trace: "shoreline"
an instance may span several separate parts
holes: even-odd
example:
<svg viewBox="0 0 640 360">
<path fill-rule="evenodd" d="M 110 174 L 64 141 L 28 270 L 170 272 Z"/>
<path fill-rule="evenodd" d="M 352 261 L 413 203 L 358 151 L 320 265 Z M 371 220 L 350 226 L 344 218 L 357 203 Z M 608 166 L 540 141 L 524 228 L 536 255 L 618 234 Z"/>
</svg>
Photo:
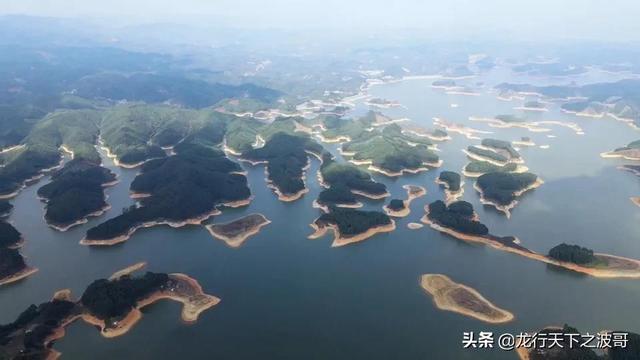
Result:
<svg viewBox="0 0 640 360">
<path fill-rule="evenodd" d="M 427 213 L 419 220 L 425 224 L 437 231 L 448 235 L 456 239 L 463 241 L 483 244 L 490 246 L 495 249 L 512 253 L 547 264 L 557 266 L 569 270 L 599 278 L 640 278 L 640 260 L 599 253 L 593 253 L 598 257 L 607 259 L 623 261 L 636 266 L 634 270 L 594 268 L 571 263 L 558 261 L 541 254 L 525 248 L 520 249 L 506 245 L 485 236 L 470 235 L 459 232 L 453 229 L 442 226 L 428 218 L 428 206 L 424 208 Z M 516 238 L 515 243 L 519 244 L 520 240 Z"/>
<path fill-rule="evenodd" d="M 221 211 L 217 208 L 220 206 L 227 206 L 232 208 L 245 206 L 249 204 L 253 198 L 251 195 L 249 198 L 220 204 L 215 206 L 210 212 L 180 221 L 160 220 L 156 220 L 142 223 L 134 226 L 124 234 L 116 236 L 112 238 L 104 239 L 87 239 L 86 236 L 80 240 L 79 244 L 89 246 L 113 246 L 128 241 L 135 232 L 140 229 L 163 225 L 167 225 L 173 228 L 178 228 L 189 225 L 201 225 L 202 222 L 213 216 L 221 214 Z"/>
<path fill-rule="evenodd" d="M 435 180 L 435 184 L 442 185 L 445 189 L 445 204 L 449 204 L 456 201 L 458 199 L 463 196 L 464 192 L 464 187 L 465 183 L 464 181 L 460 181 L 459 190 L 455 191 L 451 191 L 448 183 L 445 181 L 440 180 L 438 176 Z M 463 175 L 467 176 L 467 175 L 463 173 Z"/>
<path fill-rule="evenodd" d="M 407 192 L 407 200 L 403 200 L 404 208 L 400 210 L 393 210 L 388 207 L 388 205 L 383 206 L 383 209 L 388 216 L 400 218 L 405 217 L 409 215 L 411 211 L 410 206 L 411 202 L 416 199 L 426 195 L 427 191 L 424 187 L 416 185 L 404 185 L 403 187 Z M 412 193 L 412 188 L 414 190 Z"/>
<path fill-rule="evenodd" d="M 528 191 L 533 190 L 541 186 L 545 182 L 538 177 L 535 182 L 523 189 L 517 191 L 513 193 L 515 199 L 511 203 L 504 205 L 498 204 L 491 200 L 485 198 L 483 190 L 478 186 L 476 181 L 473 187 L 480 195 L 480 202 L 484 205 L 488 205 L 492 206 L 497 210 L 505 214 L 509 219 L 511 215 L 511 210 L 517 205 L 519 201 L 517 198 Z"/>
<path fill-rule="evenodd" d="M 33 267 L 27 265 L 26 267 L 21 270 L 13 274 L 0 279 L 0 286 L 10 284 L 24 279 L 36 273 L 40 269 Z"/>
<path fill-rule="evenodd" d="M 334 237 L 331 247 L 339 247 L 363 241 L 379 233 L 391 232 L 396 229 L 395 221 L 391 218 L 391 223 L 386 225 L 382 225 L 371 228 L 365 232 L 353 236 L 345 237 L 339 232 L 337 225 L 333 224 L 329 224 L 319 227 L 314 221 L 310 226 L 314 229 L 314 233 L 308 236 L 309 239 L 316 239 L 325 235 L 329 230 L 333 231 Z"/>
<path fill-rule="evenodd" d="M 255 214 L 250 214 L 234 220 L 225 223 L 219 224 L 214 224 L 206 225 L 205 227 L 211 235 L 213 237 L 223 241 L 230 247 L 237 248 L 244 244 L 245 241 L 252 236 L 258 234 L 263 227 L 271 223 L 272 222 L 260 213 Z M 256 215 L 262 217 L 262 222 L 259 223 L 245 230 L 245 231 L 238 235 L 229 237 L 215 230 L 215 226 L 222 226 L 231 224 L 238 221 L 241 221 L 252 215 Z"/>
<path fill-rule="evenodd" d="M 438 309 L 453 312 L 479 320 L 487 323 L 496 324 L 504 323 L 512 321 L 515 317 L 512 313 L 497 306 L 483 296 L 475 289 L 463 284 L 454 281 L 446 275 L 440 274 L 425 274 L 420 277 L 420 285 L 425 292 L 432 297 L 434 303 Z M 454 292 L 460 290 L 464 291 L 471 296 L 478 302 L 490 309 L 490 312 L 498 313 L 492 316 L 469 308 L 474 305 L 468 303 L 472 300 L 464 299 L 456 299 Z"/>
</svg>

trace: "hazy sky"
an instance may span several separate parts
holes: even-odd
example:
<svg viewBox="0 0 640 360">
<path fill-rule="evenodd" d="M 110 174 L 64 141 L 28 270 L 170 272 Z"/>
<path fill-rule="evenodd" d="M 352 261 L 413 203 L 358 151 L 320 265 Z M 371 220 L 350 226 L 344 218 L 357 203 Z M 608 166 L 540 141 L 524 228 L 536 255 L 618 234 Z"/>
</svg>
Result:
<svg viewBox="0 0 640 360">
<path fill-rule="evenodd" d="M 201 20 L 210 18 L 244 27 L 280 27 L 284 28 L 319 27 L 371 29 L 382 30 L 392 28 L 416 28 L 436 38 L 444 33 L 455 36 L 462 36 L 483 34 L 510 37 L 590 38 L 595 39 L 640 40 L 640 1 L 634 0 L 439 0 L 267 0 L 0 0 L 0 14 L 23 14 L 74 17 L 80 16 L 133 18 L 145 21 L 183 21 L 196 15 Z"/>
</svg>

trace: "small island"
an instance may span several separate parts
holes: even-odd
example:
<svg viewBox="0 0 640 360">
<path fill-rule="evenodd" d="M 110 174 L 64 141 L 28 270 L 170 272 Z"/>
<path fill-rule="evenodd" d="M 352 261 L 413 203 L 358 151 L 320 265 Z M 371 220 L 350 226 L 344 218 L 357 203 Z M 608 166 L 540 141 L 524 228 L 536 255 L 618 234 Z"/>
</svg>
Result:
<svg viewBox="0 0 640 360">
<path fill-rule="evenodd" d="M 251 214 L 233 221 L 221 224 L 213 224 L 205 226 L 212 236 L 221 240 L 231 247 L 234 248 L 240 247 L 248 238 L 260 232 L 261 228 L 272 222 L 263 215 L 261 214 Z"/>
<path fill-rule="evenodd" d="M 530 173 L 516 173 L 494 172 L 484 174 L 479 177 L 474 187 L 481 194 L 481 202 L 487 205 L 491 205 L 509 217 L 512 209 L 517 205 L 519 197 L 526 192 L 536 188 L 544 183 L 537 175 Z"/>
<path fill-rule="evenodd" d="M 376 211 L 364 211 L 348 208 L 344 208 L 329 206 L 329 212 L 322 215 L 310 225 L 316 231 L 308 237 L 314 239 L 324 236 L 328 230 L 334 231 L 334 240 L 331 247 L 337 247 L 346 245 L 365 240 L 379 233 L 390 232 L 395 230 L 395 223 L 390 217 L 383 213 Z"/>
<path fill-rule="evenodd" d="M 463 189 L 464 182 L 461 181 L 461 177 L 458 173 L 450 171 L 442 171 L 436 179 L 435 182 L 445 188 L 445 199 L 448 204 L 455 201 L 462 196 L 464 192 L 464 187 Z"/>
<path fill-rule="evenodd" d="M 51 182 L 38 189 L 38 195 L 46 204 L 45 219 L 50 226 L 59 231 L 65 231 L 74 226 L 86 223 L 89 217 L 95 217 L 104 213 L 109 207 L 105 200 L 104 187 L 114 185 L 117 177 L 109 170 L 90 161 L 79 158 L 75 158 L 69 162 L 61 169 L 54 172 L 51 176 Z"/>
<path fill-rule="evenodd" d="M 485 298 L 478 292 L 474 289 L 462 284 L 456 283 L 447 276 L 440 274 L 426 274 L 421 277 L 420 283 L 423 289 L 433 297 L 434 302 L 439 309 L 455 312 L 463 315 L 472 317 L 488 323 L 504 323 L 513 320 L 514 316 L 512 313 L 498 307 Z"/>
<path fill-rule="evenodd" d="M 3 346 L 3 354 L 9 358 L 33 358 L 38 359 L 57 358 L 61 354 L 51 348 L 53 342 L 65 336 L 65 327 L 79 319 L 97 327 L 104 337 L 110 338 L 122 335 L 132 328 L 142 317 L 141 308 L 163 299 L 170 299 L 183 304 L 182 319 L 187 323 L 195 322 L 200 313 L 218 304 L 220 299 L 214 296 L 205 294 L 197 281 L 183 274 L 169 274 L 148 272 L 140 276 L 132 276 L 130 272 L 121 272 L 122 276 L 98 280 L 89 285 L 79 301 L 72 301 L 70 289 L 58 291 L 50 301 L 37 305 L 30 305 L 14 322 L 0 326 L 0 342 Z"/>
<path fill-rule="evenodd" d="M 389 204 L 384 206 L 383 208 L 386 214 L 393 217 L 405 217 L 410 214 L 410 205 L 413 200 L 426 195 L 426 190 L 424 187 L 413 185 L 404 185 L 403 187 L 407 192 L 407 200 L 392 199 Z"/>
<path fill-rule="evenodd" d="M 509 163 L 503 166 L 496 165 L 490 162 L 473 160 L 466 165 L 465 166 L 462 172 L 464 176 L 472 178 L 476 178 L 482 175 L 487 173 L 502 172 L 510 173 L 515 172 L 522 172 L 527 170 L 527 168 L 523 166 L 513 163 Z"/>
</svg>

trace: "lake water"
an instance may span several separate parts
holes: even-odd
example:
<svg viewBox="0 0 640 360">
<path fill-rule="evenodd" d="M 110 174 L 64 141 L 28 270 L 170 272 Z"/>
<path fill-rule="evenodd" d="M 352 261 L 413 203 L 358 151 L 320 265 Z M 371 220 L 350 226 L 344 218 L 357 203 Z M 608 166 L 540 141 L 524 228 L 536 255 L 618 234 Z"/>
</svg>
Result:
<svg viewBox="0 0 640 360">
<path fill-rule="evenodd" d="M 91 248 L 77 244 L 88 228 L 116 215 L 132 202 L 127 190 L 137 171 L 117 168 L 107 159 L 106 164 L 119 175 L 120 183 L 106 191 L 112 208 L 106 215 L 64 233 L 51 230 L 43 221 L 43 205 L 34 194 L 48 179 L 26 189 L 13 201 L 15 207 L 10 220 L 27 238 L 23 251 L 29 263 L 41 270 L 27 280 L 0 288 L 0 323 L 10 322 L 30 304 L 48 300 L 57 289 L 70 288 L 77 297 L 90 282 L 139 261 L 148 261 L 148 271 L 185 273 L 197 279 L 206 291 L 223 299 L 219 305 L 203 313 L 196 324 L 186 325 L 180 321 L 180 304 L 164 300 L 144 309 L 144 317 L 126 336 L 106 340 L 93 328 L 80 320 L 67 328 L 67 335 L 54 346 L 67 359 L 164 358 L 281 359 L 517 359 L 514 352 L 461 349 L 462 331 L 520 332 L 568 322 L 583 332 L 617 328 L 640 333 L 640 280 L 604 280 L 555 269 L 541 263 L 485 246 L 468 244 L 443 235 L 428 228 L 409 230 L 406 225 L 421 218 L 425 204 L 443 197 L 443 192 L 434 182 L 439 170 L 393 179 L 375 176 L 387 185 L 394 197 L 405 197 L 404 184 L 426 186 L 428 195 L 411 203 L 412 215 L 397 221 L 397 230 L 348 247 L 330 248 L 330 236 L 309 241 L 310 224 L 320 213 L 311 206 L 319 191 L 315 175 L 319 163 L 314 159 L 307 178 L 310 192 L 297 202 L 281 203 L 265 185 L 263 166 L 245 166 L 255 199 L 248 208 L 226 210 L 213 222 L 225 222 L 256 211 L 264 214 L 273 222 L 236 250 L 211 237 L 204 227 L 196 226 L 174 229 L 165 226 L 138 230 L 127 243 L 107 248 Z M 637 139 L 639 134 L 623 123 L 610 119 L 579 118 L 559 112 L 556 104 L 548 113 L 528 114 L 531 118 L 577 122 L 586 132 L 581 136 L 569 129 L 552 125 L 552 133 L 533 133 L 523 129 L 493 129 L 483 123 L 468 121 L 469 116 L 491 117 L 502 113 L 519 113 L 511 108 L 524 103 L 499 101 L 489 90 L 495 84 L 506 80 L 545 83 L 569 81 L 516 78 L 505 70 L 496 70 L 482 77 L 462 81 L 467 84 L 483 83 L 482 96 L 449 95 L 430 87 L 432 80 L 414 80 L 372 87 L 372 95 L 399 101 L 404 107 L 384 111 L 394 117 L 407 117 L 430 128 L 434 116 L 495 133 L 486 136 L 513 141 L 525 135 L 550 149 L 523 148 L 521 152 L 529 168 L 546 182 L 543 186 L 523 196 L 510 218 L 480 204 L 471 179 L 466 180 L 464 199 L 473 203 L 482 220 L 495 235 L 517 235 L 527 247 L 542 253 L 561 242 L 576 243 L 604 253 L 640 258 L 640 210 L 628 198 L 640 195 L 640 180 L 615 168 L 624 161 L 599 158 L 599 154 Z M 491 325 L 450 312 L 439 311 L 419 285 L 420 274 L 441 273 L 472 287 L 499 306 L 515 313 L 515 321 L 502 325 Z M 460 171 L 467 161 L 461 149 L 478 142 L 453 133 L 453 140 L 440 144 L 443 169 Z M 590 82 L 611 79 L 611 75 L 591 73 L 571 81 Z M 367 209 L 380 209 L 385 201 L 365 201 Z"/>
</svg>

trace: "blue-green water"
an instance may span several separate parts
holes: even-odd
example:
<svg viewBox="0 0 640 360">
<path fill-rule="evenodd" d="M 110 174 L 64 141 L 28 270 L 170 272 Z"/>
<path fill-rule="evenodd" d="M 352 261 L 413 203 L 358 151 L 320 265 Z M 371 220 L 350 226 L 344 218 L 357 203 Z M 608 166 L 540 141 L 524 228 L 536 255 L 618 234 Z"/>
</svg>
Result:
<svg viewBox="0 0 640 360">
<path fill-rule="evenodd" d="M 186 325 L 180 321 L 180 304 L 164 301 L 145 308 L 143 319 L 125 336 L 106 340 L 93 328 L 79 321 L 67 328 L 67 335 L 54 346 L 67 359 L 161 358 L 284 359 L 516 359 L 512 352 L 461 349 L 462 331 L 519 332 L 567 322 L 582 330 L 621 329 L 640 332 L 640 280 L 603 280 L 550 268 L 544 264 L 484 246 L 466 244 L 426 228 L 410 231 L 405 225 L 422 217 L 424 204 L 443 197 L 443 192 L 434 182 L 438 170 L 394 179 L 375 176 L 389 186 L 393 197 L 405 197 L 404 183 L 426 186 L 428 195 L 413 202 L 411 215 L 397 221 L 397 230 L 348 247 L 330 248 L 330 236 L 315 240 L 306 239 L 311 232 L 309 225 L 320 213 L 311 206 L 320 189 L 314 176 L 319 164 L 314 159 L 307 178 L 310 192 L 297 202 L 281 203 L 265 185 L 263 167 L 246 166 L 254 200 L 248 208 L 226 210 L 212 221 L 221 223 L 255 211 L 263 213 L 273 222 L 236 250 L 211 237 L 203 227 L 141 229 L 126 243 L 108 248 L 90 248 L 77 244 L 87 228 L 118 214 L 129 203 L 128 188 L 137 171 L 110 167 L 119 175 L 120 183 L 107 191 L 112 208 L 108 214 L 63 234 L 50 229 L 42 220 L 43 208 L 34 193 L 47 179 L 26 189 L 15 200 L 11 220 L 27 239 L 23 252 L 40 271 L 23 282 L 0 288 L 0 322 L 12 321 L 28 304 L 47 301 L 56 289 L 71 288 L 77 297 L 90 282 L 139 261 L 147 261 L 149 271 L 183 272 L 199 280 L 205 291 L 223 299 L 219 305 L 203 313 L 196 324 Z M 372 95 L 400 101 L 406 108 L 385 110 L 388 115 L 408 117 L 430 128 L 434 116 L 495 133 L 489 136 L 512 141 L 526 135 L 539 144 L 550 144 L 550 149 L 522 148 L 527 167 L 544 179 L 546 184 L 523 197 L 510 219 L 479 204 L 471 179 L 466 180 L 464 200 L 471 201 L 493 234 L 518 236 L 526 247 L 543 252 L 561 242 L 577 243 L 600 252 L 640 258 L 640 209 L 631 203 L 628 197 L 640 195 L 640 181 L 632 175 L 615 169 L 622 161 L 599 158 L 599 154 L 637 139 L 638 133 L 622 123 L 611 119 L 578 118 L 557 111 L 530 115 L 541 119 L 577 122 L 586 132 L 581 136 L 566 128 L 552 127 L 554 138 L 520 129 L 493 129 L 482 123 L 467 121 L 468 117 L 510 113 L 523 101 L 505 102 L 486 92 L 493 84 L 510 79 L 505 71 L 496 71 L 483 78 L 464 80 L 469 84 L 484 81 L 483 96 L 454 96 L 430 88 L 431 80 L 415 80 L 373 87 Z M 490 325 L 457 314 L 438 310 L 418 284 L 420 274 L 440 272 L 474 288 L 501 307 L 515 313 L 515 320 L 505 325 Z M 467 161 L 461 149 L 478 142 L 453 133 L 453 140 L 439 145 L 445 169 L 460 171 Z M 380 209 L 384 201 L 366 201 L 367 208 Z M 601 80 L 595 74 L 584 81 Z"/>
</svg>

